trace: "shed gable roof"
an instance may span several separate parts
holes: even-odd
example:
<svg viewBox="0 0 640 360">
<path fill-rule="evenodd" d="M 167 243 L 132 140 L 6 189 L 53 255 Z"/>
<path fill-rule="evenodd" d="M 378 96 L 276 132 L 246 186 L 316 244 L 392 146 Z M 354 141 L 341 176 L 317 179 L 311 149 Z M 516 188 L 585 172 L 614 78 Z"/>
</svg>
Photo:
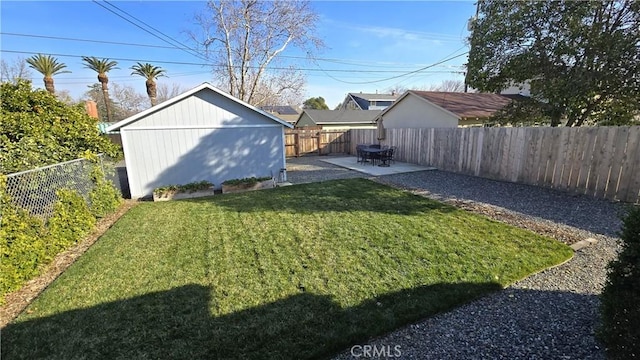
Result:
<svg viewBox="0 0 640 360">
<path fill-rule="evenodd" d="M 147 116 L 170 106 L 203 90 L 208 90 L 233 101 L 277 123 L 289 128 L 294 127 L 291 124 L 275 116 L 257 108 L 221 90 L 206 82 L 198 86 L 139 113 L 122 120 L 108 127 L 105 131 L 116 131 Z"/>
</svg>

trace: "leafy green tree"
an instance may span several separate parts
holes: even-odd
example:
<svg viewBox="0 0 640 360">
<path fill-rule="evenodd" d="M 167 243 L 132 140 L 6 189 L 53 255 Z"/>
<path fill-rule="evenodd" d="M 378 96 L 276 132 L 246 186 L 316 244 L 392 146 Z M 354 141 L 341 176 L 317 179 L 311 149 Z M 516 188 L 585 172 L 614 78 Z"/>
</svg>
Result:
<svg viewBox="0 0 640 360">
<path fill-rule="evenodd" d="M 629 121 L 640 109 L 640 45 L 640 2 L 628 0 L 600 1 L 544 1 L 509 2 L 498 0 L 488 0 L 479 2 L 479 16 L 474 21 L 468 65 L 468 84 L 482 91 L 499 91 L 514 83 L 530 82 L 532 96 L 548 104 L 551 124 L 556 127 L 565 118 L 565 126 L 579 126 L 590 121 Z"/>
<path fill-rule="evenodd" d="M 143 76 L 146 80 L 146 91 L 151 103 L 151 106 L 155 106 L 157 102 L 157 89 L 155 80 L 159 77 L 166 76 L 165 74 L 166 70 L 148 63 L 141 64 L 143 63 L 138 62 L 138 63 L 130 68 L 134 71 L 130 74 L 135 75 Z"/>
<path fill-rule="evenodd" d="M 106 106 L 105 105 L 108 120 L 110 123 L 112 118 L 110 104 L 109 100 L 108 85 L 109 80 L 107 74 L 110 70 L 117 69 L 117 62 L 106 58 L 100 59 L 93 57 L 87 57 L 85 56 L 81 58 L 85 64 L 85 67 L 97 72 L 98 74 L 97 78 L 101 85 L 104 98 Z"/>
<path fill-rule="evenodd" d="M 86 114 L 83 104 L 72 106 L 65 104 L 46 91 L 32 89 L 31 82 L 20 80 L 15 84 L 3 82 L 0 86 L 0 173 L 7 174 L 83 157 L 86 151 L 95 154 L 103 153 L 114 158 L 120 157 L 119 148 L 105 137 L 100 135 L 97 125 L 97 121 Z"/>
<path fill-rule="evenodd" d="M 508 125 L 515 126 L 522 126 L 549 125 L 550 121 L 548 114 L 548 109 L 547 105 L 530 98 L 522 98 L 511 102 L 501 109 L 499 110 L 485 122 L 489 124 L 498 124 L 504 126 Z"/>
<path fill-rule="evenodd" d="M 322 97 L 312 97 L 304 101 L 303 106 L 304 109 L 328 110 L 329 108 L 327 104 L 325 103 L 325 99 Z"/>
<path fill-rule="evenodd" d="M 30 67 L 34 69 L 40 73 L 44 76 L 43 80 L 47 91 L 54 95 L 55 91 L 53 76 L 58 74 L 65 73 L 70 73 L 70 71 L 63 70 L 67 66 L 63 63 L 58 62 L 57 58 L 47 55 L 38 54 L 26 59 L 26 61 Z"/>
</svg>

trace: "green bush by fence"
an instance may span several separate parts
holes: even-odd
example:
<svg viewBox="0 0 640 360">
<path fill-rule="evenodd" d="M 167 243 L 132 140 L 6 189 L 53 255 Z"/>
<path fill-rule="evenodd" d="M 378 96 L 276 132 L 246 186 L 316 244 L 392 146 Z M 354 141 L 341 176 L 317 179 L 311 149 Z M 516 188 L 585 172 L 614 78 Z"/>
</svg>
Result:
<svg viewBox="0 0 640 360">
<path fill-rule="evenodd" d="M 18 290 L 24 283 L 40 274 L 44 267 L 59 253 L 67 249 L 81 240 L 95 227 L 96 219 L 114 211 L 122 201 L 119 191 L 105 179 L 104 173 L 99 163 L 95 161 L 90 175 L 94 185 L 89 195 L 89 203 L 77 192 L 67 189 L 59 189 L 55 192 L 58 200 L 53 204 L 53 214 L 46 222 L 13 204 L 6 190 L 6 176 L 0 176 L 0 304 L 4 304 L 4 296 L 9 293 Z"/>
<path fill-rule="evenodd" d="M 601 297 L 602 305 L 602 326 L 599 333 L 601 340 L 605 343 L 609 357 L 613 359 L 625 359 L 640 358 L 640 225 L 640 207 L 636 206 L 629 211 L 624 220 L 622 231 L 620 235 L 622 242 L 622 250 L 617 260 L 612 261 L 609 265 L 610 273 L 604 290 Z"/>
<path fill-rule="evenodd" d="M 12 204 L 4 189 L 7 179 L 0 175 L 0 204 L 2 212 L 0 218 L 0 296 L 0 303 L 4 303 L 4 295 L 17 289 L 25 282 L 38 274 L 38 266 L 50 259 L 46 253 L 47 234 L 43 221 L 31 215 L 26 211 Z"/>
<path fill-rule="evenodd" d="M 96 158 L 94 161 L 95 164 L 91 172 L 90 176 L 94 186 L 89 194 L 89 198 L 91 206 L 91 212 L 96 218 L 100 218 L 114 211 L 122 202 L 122 196 L 119 190 L 113 186 L 110 182 L 106 180 L 105 173 L 99 165 Z"/>
</svg>

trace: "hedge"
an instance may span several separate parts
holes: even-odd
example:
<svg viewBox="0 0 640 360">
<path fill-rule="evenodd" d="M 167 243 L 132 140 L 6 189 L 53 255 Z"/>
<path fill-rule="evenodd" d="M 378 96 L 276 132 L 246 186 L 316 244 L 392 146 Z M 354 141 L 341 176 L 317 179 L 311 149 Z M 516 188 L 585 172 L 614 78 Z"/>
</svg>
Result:
<svg viewBox="0 0 640 360">
<path fill-rule="evenodd" d="M 39 218 L 31 215 L 26 211 L 13 205 L 6 191 L 6 177 L 0 176 L 0 304 L 4 304 L 5 295 L 17 290 L 25 283 L 40 274 L 44 268 L 56 255 L 72 246 L 85 237 L 95 227 L 96 219 L 114 211 L 122 201 L 119 191 L 106 179 L 100 165 L 95 164 L 91 173 L 94 187 L 89 196 L 90 207 L 79 193 L 66 189 L 56 190 L 58 200 L 54 205 L 53 216 L 45 223 Z"/>
<path fill-rule="evenodd" d="M 613 260 L 609 265 L 609 275 L 601 297 L 602 325 L 599 332 L 599 337 L 606 346 L 607 355 L 612 359 L 625 359 L 640 358 L 640 207 L 636 206 L 631 208 L 623 221 L 623 226 L 620 235 L 622 243 L 622 250 L 617 260 Z"/>
</svg>

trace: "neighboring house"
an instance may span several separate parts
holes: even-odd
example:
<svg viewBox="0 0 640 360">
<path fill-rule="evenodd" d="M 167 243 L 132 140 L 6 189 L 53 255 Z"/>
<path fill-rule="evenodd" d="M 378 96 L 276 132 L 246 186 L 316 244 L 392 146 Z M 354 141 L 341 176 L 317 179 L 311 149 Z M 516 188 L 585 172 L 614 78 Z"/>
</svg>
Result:
<svg viewBox="0 0 640 360">
<path fill-rule="evenodd" d="M 150 195 L 156 187 L 174 184 L 184 184 L 205 180 L 212 182 L 218 190 L 224 180 L 250 177 L 279 176 L 280 171 L 285 168 L 284 129 L 293 126 L 222 91 L 207 83 L 203 83 L 195 88 L 108 127 L 107 131 L 120 130 L 132 199 Z"/>
<path fill-rule="evenodd" d="M 500 92 L 500 94 L 505 95 L 511 95 L 516 94 L 528 97 L 532 96 L 531 95 L 531 91 L 530 82 L 528 81 L 523 83 L 519 84 L 512 85 L 504 89 Z"/>
<path fill-rule="evenodd" d="M 352 93 L 348 93 L 344 101 L 340 104 L 340 109 L 355 110 L 384 110 L 395 102 L 399 95 L 394 92 L 390 94 L 384 94 Z"/>
<path fill-rule="evenodd" d="M 334 130 L 358 128 L 359 129 L 376 129 L 376 119 L 380 114 L 381 110 L 324 110 L 304 109 L 295 125 L 296 128 L 302 128 L 310 126 L 316 127 L 320 127 L 324 130 Z"/>
<path fill-rule="evenodd" d="M 301 110 L 291 106 L 287 105 L 285 106 L 261 106 L 260 109 L 271 114 L 276 116 L 281 119 L 289 123 L 294 124 L 298 119 Z"/>
<path fill-rule="evenodd" d="M 418 91 L 411 90 L 406 92 L 391 106 L 383 111 L 378 118 L 379 129 L 381 118 L 383 128 L 421 128 L 483 126 L 483 121 L 508 104 L 512 101 L 509 97 L 490 93 L 468 93 L 446 92 Z"/>
</svg>

